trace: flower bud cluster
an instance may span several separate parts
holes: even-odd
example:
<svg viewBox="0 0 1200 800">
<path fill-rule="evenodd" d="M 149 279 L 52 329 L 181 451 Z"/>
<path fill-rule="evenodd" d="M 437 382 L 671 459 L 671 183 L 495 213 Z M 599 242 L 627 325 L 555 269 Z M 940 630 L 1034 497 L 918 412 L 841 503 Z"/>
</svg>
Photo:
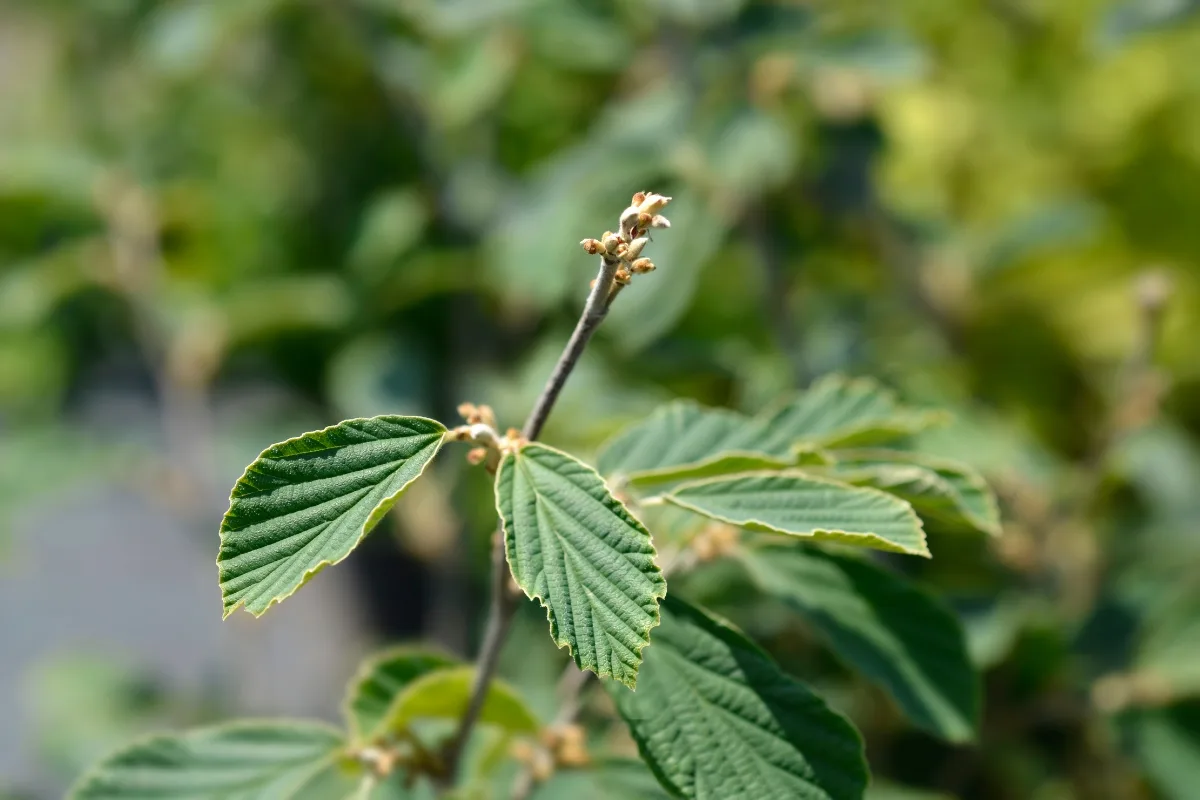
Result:
<svg viewBox="0 0 1200 800">
<path fill-rule="evenodd" d="M 670 201 L 670 197 L 647 192 L 637 192 L 632 197 L 630 205 L 620 214 L 618 232 L 607 231 L 598 239 L 583 239 L 580 244 L 586 253 L 593 255 L 601 255 L 608 263 L 617 265 L 614 280 L 618 288 L 629 284 L 634 274 L 643 274 L 655 270 L 655 264 L 641 254 L 649 240 L 649 234 L 652 229 L 670 228 L 670 221 L 659 213 Z"/>
<path fill-rule="evenodd" d="M 585 730 L 580 725 L 568 724 L 549 727 L 541 732 L 538 742 L 519 740 L 511 745 L 510 752 L 514 759 L 526 766 L 535 782 L 542 783 L 549 779 L 558 767 L 571 768 L 585 767 L 592 762 L 587 750 Z"/>
<path fill-rule="evenodd" d="M 485 465 L 490 472 L 495 472 L 504 454 L 518 450 L 525 442 L 519 430 L 509 428 L 503 436 L 499 435 L 494 411 L 489 406 L 464 403 L 459 405 L 458 412 L 467 423 L 454 428 L 447 433 L 447 441 L 471 442 L 477 445 L 468 452 L 467 461 L 473 465 Z"/>
</svg>

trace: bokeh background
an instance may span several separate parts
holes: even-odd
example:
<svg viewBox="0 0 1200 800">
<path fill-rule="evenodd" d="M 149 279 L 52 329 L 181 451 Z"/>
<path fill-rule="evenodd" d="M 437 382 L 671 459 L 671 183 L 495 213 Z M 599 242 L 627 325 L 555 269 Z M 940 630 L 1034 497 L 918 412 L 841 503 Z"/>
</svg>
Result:
<svg viewBox="0 0 1200 800">
<path fill-rule="evenodd" d="M 967 621 L 972 655 L 985 672 L 986 712 L 979 747 L 953 748 L 907 728 L 883 700 L 812 646 L 806 632 L 766 607 L 741 616 L 795 673 L 815 683 L 863 729 L 879 785 L 908 786 L 916 798 L 1200 798 L 1200 312 L 1200 12 L 1193 0 L 350 0 L 1 0 L 0 5 L 0 797 L 55 798 L 86 764 L 136 732 L 249 714 L 332 716 L 353 665 L 379 643 L 421 637 L 469 654 L 478 633 L 493 512 L 484 476 L 445 456 L 360 550 L 258 622 L 244 614 L 220 623 L 216 528 L 239 470 L 269 443 L 352 416 L 418 412 L 452 422 L 458 401 L 491 402 L 505 424 L 518 426 L 570 329 L 595 267 L 576 242 L 604 231 L 639 188 L 673 194 L 672 226 L 652 244 L 657 270 L 623 294 L 556 411 L 545 439 L 586 454 L 617 428 L 677 394 L 751 411 L 828 371 L 878 375 L 912 402 L 949 406 L 958 419 L 922 444 L 981 467 L 1001 493 L 1007 529 L 999 540 L 937 540 L 930 564 L 900 564 L 943 592 Z M 546 703 L 559 666 L 536 610 L 508 648 L 506 672 Z"/>
</svg>

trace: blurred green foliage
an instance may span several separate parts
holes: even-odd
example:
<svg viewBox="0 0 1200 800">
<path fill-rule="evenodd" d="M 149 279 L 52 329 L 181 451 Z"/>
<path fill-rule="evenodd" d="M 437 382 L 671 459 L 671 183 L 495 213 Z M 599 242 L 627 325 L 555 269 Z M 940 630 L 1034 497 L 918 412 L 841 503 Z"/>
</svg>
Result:
<svg viewBox="0 0 1200 800">
<path fill-rule="evenodd" d="M 585 450 L 672 394 L 749 410 L 830 370 L 880 375 L 911 399 L 953 407 L 960 422 L 926 437 L 926 448 L 979 465 L 1003 493 L 1006 533 L 996 542 L 947 537 L 918 575 L 960 608 L 988 683 L 980 745 L 954 750 L 903 726 L 897 713 L 814 646 L 812 635 L 772 609 L 723 609 L 765 640 L 789 670 L 829 690 L 865 733 L 874 773 L 887 781 L 965 798 L 1191 798 L 1200 782 L 1200 538 L 1200 137 L 1200 27 L 1187 0 L 1115 4 L 1101 0 L 344 0 L 8 0 L 0 12 L 0 510 L 12 516 L 34 492 L 104 471 L 135 472 L 150 493 L 182 497 L 179 486 L 215 486 L 214 465 L 240 464 L 278 436 L 282 414 L 324 421 L 391 410 L 450 418 L 459 399 L 493 403 L 505 424 L 518 424 L 565 335 L 592 271 L 575 242 L 604 226 L 637 188 L 674 194 L 673 230 L 654 245 L 658 272 L 624 295 L 550 421 L 548 441 Z M 160 442 L 84 426 L 88 401 L 114 385 L 141 387 L 162 411 Z M 480 575 L 492 510 L 485 486 L 457 481 L 452 468 L 440 472 L 472 535 L 460 548 Z M 233 433 L 216 434 L 208 411 L 231 398 L 268 391 Z M 457 545 L 412 543 L 403 546 L 435 561 Z M 220 496 L 198 511 L 215 541 Z M 98 716 L 127 724 L 106 699 Z"/>
</svg>

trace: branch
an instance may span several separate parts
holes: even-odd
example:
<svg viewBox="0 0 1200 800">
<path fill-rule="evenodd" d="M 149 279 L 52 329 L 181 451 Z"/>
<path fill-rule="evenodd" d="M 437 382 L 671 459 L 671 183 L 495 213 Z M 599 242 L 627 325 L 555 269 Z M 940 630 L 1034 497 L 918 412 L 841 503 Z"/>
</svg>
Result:
<svg viewBox="0 0 1200 800">
<path fill-rule="evenodd" d="M 606 233 L 602 240 L 587 239 L 581 243 L 587 252 L 601 255 L 601 265 L 577 324 L 524 426 L 521 436 L 530 442 L 539 436 L 569 377 L 577 365 L 588 343 L 606 316 L 613 300 L 634 273 L 651 271 L 655 267 L 648 259 L 638 258 L 647 240 L 642 237 L 650 227 L 669 227 L 669 223 L 657 213 L 671 198 L 640 192 L 634 196 L 631 206 L 620 215 L 620 234 Z M 469 703 L 456 732 L 445 749 L 446 785 L 453 785 L 465 746 L 479 718 L 505 642 L 519 598 L 508 586 L 509 572 L 504 545 L 504 532 L 499 530 L 493 542 L 491 602 Z"/>
</svg>

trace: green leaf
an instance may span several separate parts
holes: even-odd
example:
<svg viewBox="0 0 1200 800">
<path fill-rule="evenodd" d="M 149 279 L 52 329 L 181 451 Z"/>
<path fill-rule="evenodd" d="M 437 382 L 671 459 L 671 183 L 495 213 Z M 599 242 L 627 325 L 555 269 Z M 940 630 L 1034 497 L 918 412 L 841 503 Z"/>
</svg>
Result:
<svg viewBox="0 0 1200 800">
<path fill-rule="evenodd" d="M 460 719 L 468 706 L 475 673 L 473 666 L 436 670 L 412 681 L 399 692 L 390 704 L 382 724 L 385 729 L 394 732 L 404 730 L 416 719 Z M 494 725 L 512 733 L 535 733 L 542 726 L 516 691 L 501 681 L 492 680 L 479 719 L 480 724 Z"/>
<path fill-rule="evenodd" d="M 724 443 L 726 447 L 783 456 L 795 452 L 798 446 L 811 449 L 873 445 L 905 437 L 945 421 L 947 415 L 940 411 L 907 407 L 898 402 L 894 393 L 869 378 L 850 379 L 839 375 L 830 375 L 816 382 L 805 392 L 757 416 L 753 424 L 743 431 L 741 436 Z"/>
<path fill-rule="evenodd" d="M 851 800 L 861 798 L 868 779 L 861 743 L 853 727 L 804 686 L 782 672 L 762 651 L 736 630 L 671 595 L 663 603 L 662 622 L 642 669 L 641 688 L 636 692 L 612 689 L 619 712 L 629 725 L 641 755 L 666 789 L 681 797 L 720 800 L 729 798 Z"/>
<path fill-rule="evenodd" d="M 396 697 L 414 681 L 434 671 L 458 665 L 458 660 L 441 652 L 425 648 L 397 647 L 376 655 L 364 662 L 348 687 L 342 708 L 349 728 L 355 740 L 368 741 L 378 738 L 385 732 L 389 709 Z"/>
<path fill-rule="evenodd" d="M 177 734 L 156 735 L 131 745 L 106 758 L 79 781 L 69 796 L 75 800 L 244 800 L 281 800 L 299 797 L 311 783 L 322 778 L 336 760 L 343 742 L 340 732 L 322 725 L 294 722 L 259 722 L 255 721 L 203 728 Z"/>
<path fill-rule="evenodd" d="M 750 418 L 732 411 L 706 408 L 685 399 L 661 406 L 647 419 L 624 430 L 605 445 L 598 456 L 598 470 L 605 475 L 620 475 L 632 484 L 650 484 L 687 478 L 697 478 L 749 470 L 789 466 L 791 459 L 781 459 L 761 453 L 731 451 L 724 443 L 741 434 L 750 423 Z"/>
<path fill-rule="evenodd" d="M 897 576 L 866 561 L 787 544 L 742 551 L 738 556 L 761 591 L 787 602 L 824 634 L 835 653 L 872 681 L 883 687 L 916 725 L 953 743 L 972 740 L 979 722 L 980 688 L 977 675 L 970 662 L 962 629 L 952 612 L 934 597 Z"/>
<path fill-rule="evenodd" d="M 840 480 L 857 485 L 871 486 L 896 495 L 908 501 L 927 524 L 934 523 L 948 530 L 973 530 L 997 536 L 1001 533 L 1000 512 L 995 496 L 982 477 L 975 470 L 961 463 L 908 452 L 885 450 L 851 450 L 837 452 L 837 463 L 826 470 Z"/>
<path fill-rule="evenodd" d="M 908 503 L 876 489 L 852 486 L 828 479 L 793 473 L 767 473 L 717 478 L 680 485 L 664 496 L 666 501 L 711 518 L 751 530 L 785 534 L 915 555 L 930 557 L 921 522 Z"/>
<path fill-rule="evenodd" d="M 348 421 L 271 446 L 250 465 L 233 489 L 230 508 L 223 519 L 218 563 L 225 618 L 242 605 L 256 617 L 290 595 L 325 566 L 342 561 L 390 509 L 407 486 L 419 476 L 441 446 L 446 428 L 436 421 L 418 417 L 382 416 Z"/>
<path fill-rule="evenodd" d="M 910 435 L 940 422 L 946 415 L 935 411 L 914 409 L 900 405 L 892 393 L 870 379 L 850 379 L 834 375 L 821 380 L 801 394 L 753 418 L 727 410 L 705 408 L 689 401 L 678 401 L 659 408 L 650 417 L 618 434 L 603 446 L 597 460 L 601 474 L 622 477 L 635 485 L 733 473 L 750 469 L 782 468 L 800 463 L 824 463 L 822 449 L 881 443 Z"/>
<path fill-rule="evenodd" d="M 1148 777 L 1166 800 L 1190 800 L 1195 797 L 1196 787 L 1200 781 L 1200 703 L 1190 702 L 1165 708 L 1140 711 L 1134 719 L 1137 755 Z"/>
<path fill-rule="evenodd" d="M 596 471 L 566 454 L 533 442 L 502 460 L 496 479 L 497 506 L 504 525 L 507 558 L 515 580 L 530 598 L 537 598 L 546 609 L 552 637 L 559 647 L 566 646 L 579 667 L 634 687 L 650 629 L 658 624 L 658 602 L 666 593 L 666 583 L 655 561 L 656 554 L 648 530 L 611 494 Z"/>
</svg>

